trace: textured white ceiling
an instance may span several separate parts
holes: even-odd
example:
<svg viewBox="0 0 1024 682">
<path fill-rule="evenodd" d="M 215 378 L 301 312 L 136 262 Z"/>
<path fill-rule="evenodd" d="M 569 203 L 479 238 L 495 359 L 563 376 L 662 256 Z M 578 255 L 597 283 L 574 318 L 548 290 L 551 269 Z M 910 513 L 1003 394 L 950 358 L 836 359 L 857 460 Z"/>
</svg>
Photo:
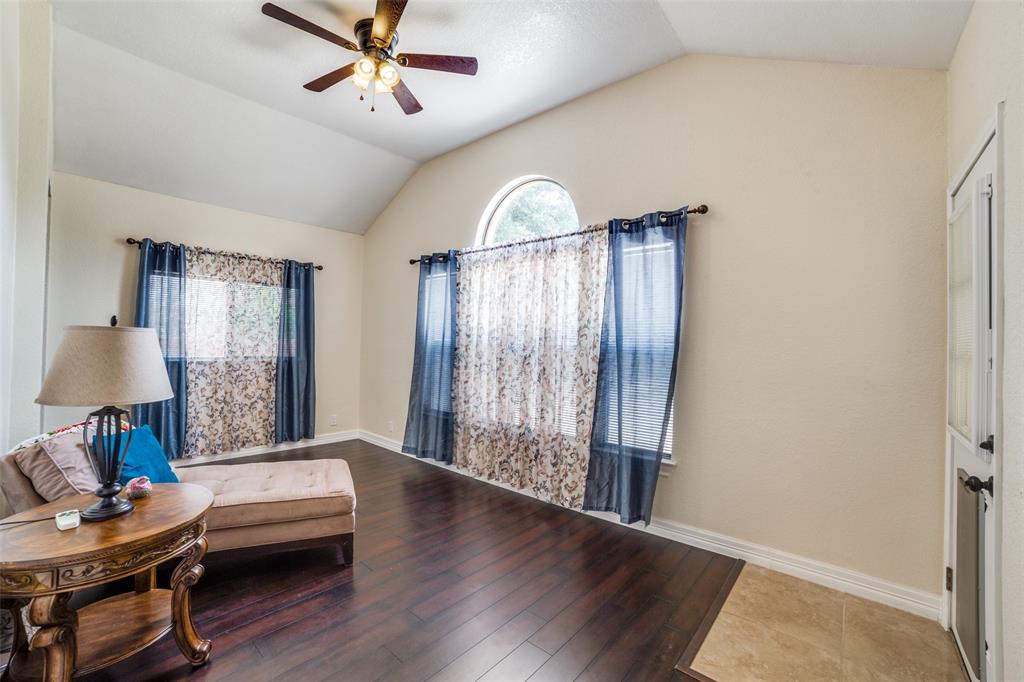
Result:
<svg viewBox="0 0 1024 682">
<path fill-rule="evenodd" d="M 680 42 L 655 0 L 589 2 L 525 0 L 498 2 L 443 2 L 411 0 L 399 25 L 400 51 L 476 56 L 480 66 L 476 77 L 402 68 L 403 79 L 425 108 L 413 116 L 405 116 L 394 101 L 381 101 L 372 113 L 348 80 L 318 94 L 305 90 L 302 84 L 354 60 L 353 53 L 262 15 L 259 2 L 67 2 L 56 5 L 56 22 L 147 60 L 254 101 L 420 161 L 428 159 L 597 88 L 659 64 L 681 54 Z M 359 18 L 372 16 L 376 0 L 348 0 L 332 4 L 279 0 L 280 5 L 351 40 L 353 23 Z"/>
<path fill-rule="evenodd" d="M 54 111 L 54 165 L 58 170 L 183 198 L 356 233 L 363 233 L 415 169 L 415 162 L 312 123 L 250 101 L 120 51 L 60 26 L 55 28 Z"/>
<path fill-rule="evenodd" d="M 972 5 L 971 0 L 660 0 L 666 16 L 675 29 L 686 52 L 896 67 L 942 69 L 948 66 Z"/>
<path fill-rule="evenodd" d="M 55 5 L 55 166 L 61 170 L 181 197 L 358 233 L 364 232 L 421 162 L 598 88 L 690 52 L 910 67 L 946 68 L 971 5 L 961 0 L 712 1 L 708 0 L 411 0 L 399 28 L 401 51 L 470 55 L 479 58 L 479 74 L 473 77 L 404 68 L 403 79 L 425 107 L 421 113 L 408 117 L 384 94 L 373 113 L 348 81 L 320 93 L 308 92 L 301 85 L 352 60 L 353 53 L 262 15 L 259 0 L 150 2 L 56 0 Z M 277 4 L 350 39 L 355 20 L 372 15 L 375 0 L 281 0 Z"/>
</svg>

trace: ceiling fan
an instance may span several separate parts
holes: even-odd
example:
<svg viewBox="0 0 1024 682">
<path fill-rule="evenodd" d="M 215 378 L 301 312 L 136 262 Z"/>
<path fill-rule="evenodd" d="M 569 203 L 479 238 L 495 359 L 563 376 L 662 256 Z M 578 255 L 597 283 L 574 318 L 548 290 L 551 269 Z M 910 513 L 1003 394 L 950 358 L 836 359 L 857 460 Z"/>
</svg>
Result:
<svg viewBox="0 0 1024 682">
<path fill-rule="evenodd" d="M 392 93 L 406 115 L 418 113 L 423 107 L 402 80 L 397 66 L 472 75 L 477 74 L 478 64 L 475 57 L 406 53 L 395 54 L 398 41 L 397 25 L 409 0 L 377 0 L 374 18 L 363 18 L 354 25 L 355 43 L 269 2 L 262 5 L 262 12 L 266 15 L 349 50 L 363 55 L 355 61 L 307 83 L 302 87 L 315 92 L 320 92 L 350 77 L 359 90 L 370 92 L 371 98 L 377 93 Z"/>
</svg>

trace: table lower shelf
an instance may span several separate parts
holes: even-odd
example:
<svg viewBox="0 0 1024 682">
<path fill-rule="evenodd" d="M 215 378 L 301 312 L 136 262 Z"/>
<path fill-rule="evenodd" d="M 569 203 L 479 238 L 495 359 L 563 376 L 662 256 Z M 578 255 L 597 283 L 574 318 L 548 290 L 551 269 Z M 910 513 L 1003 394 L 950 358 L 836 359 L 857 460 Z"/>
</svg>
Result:
<svg viewBox="0 0 1024 682">
<path fill-rule="evenodd" d="M 78 610 L 77 647 L 74 675 L 81 675 L 106 667 L 128 657 L 152 644 L 172 629 L 172 590 L 153 589 L 146 592 L 119 594 L 88 605 Z M 43 660 L 41 651 L 22 650 L 14 653 L 8 667 L 11 680 L 41 680 Z"/>
</svg>

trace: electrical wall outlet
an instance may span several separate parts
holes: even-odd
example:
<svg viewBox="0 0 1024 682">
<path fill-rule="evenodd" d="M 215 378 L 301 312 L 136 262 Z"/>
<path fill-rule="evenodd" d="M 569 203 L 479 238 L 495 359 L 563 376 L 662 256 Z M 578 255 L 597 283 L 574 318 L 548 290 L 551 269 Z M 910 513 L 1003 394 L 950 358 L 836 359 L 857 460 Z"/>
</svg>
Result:
<svg viewBox="0 0 1024 682">
<path fill-rule="evenodd" d="M 389 433 L 394 433 L 395 428 L 394 421 L 392 420 L 388 420 L 387 425 L 388 434 Z"/>
<path fill-rule="evenodd" d="M 328 416 L 328 421 L 329 425 L 334 426 L 338 425 L 337 424 L 337 416 L 332 414 Z"/>
</svg>

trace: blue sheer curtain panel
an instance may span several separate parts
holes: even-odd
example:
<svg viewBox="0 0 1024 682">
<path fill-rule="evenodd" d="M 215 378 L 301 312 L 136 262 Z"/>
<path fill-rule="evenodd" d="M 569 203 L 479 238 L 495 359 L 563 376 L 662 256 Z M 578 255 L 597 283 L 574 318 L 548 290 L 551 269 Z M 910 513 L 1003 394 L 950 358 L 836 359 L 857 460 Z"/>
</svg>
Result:
<svg viewBox="0 0 1024 682">
<path fill-rule="evenodd" d="M 186 378 L 186 250 L 184 246 L 167 243 L 155 243 L 148 237 L 141 243 L 134 325 L 140 327 L 153 327 L 156 331 L 164 357 L 174 397 L 165 401 L 133 406 L 132 419 L 135 426 L 148 425 L 170 459 L 182 457 L 187 411 Z"/>
<path fill-rule="evenodd" d="M 612 220 L 609 224 L 609 258 L 597 386 L 597 399 L 583 509 L 616 512 L 624 523 L 649 522 L 661 462 L 671 438 L 672 409 L 684 288 L 684 260 L 687 216 L 684 209 L 677 217 L 654 212 L 637 221 Z"/>
<path fill-rule="evenodd" d="M 314 264 L 285 260 L 284 265 L 281 298 L 281 313 L 276 376 L 275 439 L 276 443 L 315 437 L 314 288 Z"/>
<path fill-rule="evenodd" d="M 421 259 L 420 266 L 414 362 L 405 434 L 403 444 L 403 452 L 448 463 L 452 461 L 453 445 L 452 377 L 455 353 L 457 253 L 453 250 Z"/>
</svg>

